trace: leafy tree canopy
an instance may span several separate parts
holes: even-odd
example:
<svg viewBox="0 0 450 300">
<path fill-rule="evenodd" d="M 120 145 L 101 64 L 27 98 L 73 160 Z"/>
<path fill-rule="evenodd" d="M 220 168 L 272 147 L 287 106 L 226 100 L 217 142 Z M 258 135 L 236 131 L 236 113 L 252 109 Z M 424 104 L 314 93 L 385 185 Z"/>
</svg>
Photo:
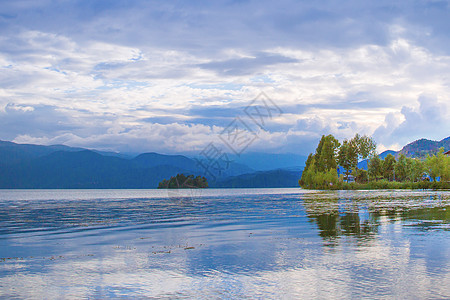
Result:
<svg viewBox="0 0 450 300">
<path fill-rule="evenodd" d="M 428 183 L 443 187 L 448 186 L 450 182 L 450 157 L 445 155 L 443 147 L 436 155 L 428 155 L 424 160 L 408 157 L 400 153 L 397 158 L 391 154 L 387 155 L 383 161 L 376 153 L 376 144 L 372 137 L 356 135 L 351 139 L 344 140 L 341 144 L 336 138 L 331 135 L 323 135 L 318 145 L 314 154 L 309 155 L 301 178 L 299 182 L 300 186 L 313 189 L 321 189 L 340 188 L 352 185 L 350 184 L 344 185 L 343 180 L 348 179 L 351 171 L 357 181 L 353 184 L 358 185 L 363 183 L 371 187 L 382 187 L 391 186 L 396 187 L 401 183 L 411 183 L 403 185 L 424 188 L 428 187 Z M 368 171 L 357 168 L 358 162 L 363 159 L 369 159 L 368 164 Z M 346 176 L 338 178 L 336 169 L 339 166 L 345 169 Z M 424 182 L 424 175 L 429 175 L 431 182 Z M 439 177 L 442 184 L 434 184 Z"/>
</svg>

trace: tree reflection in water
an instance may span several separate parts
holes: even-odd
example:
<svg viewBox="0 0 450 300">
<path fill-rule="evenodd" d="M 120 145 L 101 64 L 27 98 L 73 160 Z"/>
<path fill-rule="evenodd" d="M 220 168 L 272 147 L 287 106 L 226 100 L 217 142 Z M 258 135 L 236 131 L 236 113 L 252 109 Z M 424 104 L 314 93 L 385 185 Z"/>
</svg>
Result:
<svg viewBox="0 0 450 300">
<path fill-rule="evenodd" d="M 376 238 L 380 226 L 398 221 L 407 221 L 408 226 L 412 226 L 417 229 L 425 231 L 430 230 L 450 230 L 450 210 L 446 209 L 446 205 L 440 206 L 435 206 L 426 207 L 427 199 L 421 198 L 416 205 L 405 206 L 402 201 L 389 202 L 385 197 L 379 198 L 373 197 L 369 197 L 365 199 L 360 199 L 352 197 L 340 197 L 336 195 L 325 194 L 321 197 L 315 197 L 310 199 L 304 199 L 304 206 L 309 220 L 317 225 L 320 235 L 324 241 L 324 245 L 333 247 L 338 245 L 342 237 L 349 237 L 359 245 L 366 245 Z M 434 202 L 439 199 L 440 195 L 430 195 L 430 201 Z"/>
</svg>

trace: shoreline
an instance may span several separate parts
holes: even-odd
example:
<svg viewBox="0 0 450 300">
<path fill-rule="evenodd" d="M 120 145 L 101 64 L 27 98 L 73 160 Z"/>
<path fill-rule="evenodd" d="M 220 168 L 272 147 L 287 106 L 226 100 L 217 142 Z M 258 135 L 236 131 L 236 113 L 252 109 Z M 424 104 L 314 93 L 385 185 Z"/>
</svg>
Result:
<svg viewBox="0 0 450 300">
<path fill-rule="evenodd" d="M 417 182 L 401 182 L 380 180 L 367 183 L 359 183 L 353 182 L 349 183 L 345 182 L 340 182 L 334 185 L 330 186 L 322 186 L 322 190 L 450 190 L 450 182 L 429 182 L 425 181 Z M 308 189 L 307 187 L 301 187 L 304 189 Z"/>
</svg>

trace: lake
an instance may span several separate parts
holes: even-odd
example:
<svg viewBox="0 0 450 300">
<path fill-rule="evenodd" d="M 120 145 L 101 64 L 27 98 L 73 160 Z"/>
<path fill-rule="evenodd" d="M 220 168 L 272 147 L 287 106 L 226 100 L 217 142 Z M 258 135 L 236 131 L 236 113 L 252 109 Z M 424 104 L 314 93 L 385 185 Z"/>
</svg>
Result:
<svg viewBox="0 0 450 300">
<path fill-rule="evenodd" d="M 450 298 L 450 191 L 307 191 L 299 189 L 208 189 L 178 191 L 156 190 L 0 190 L 0 298 L 74 299 L 87 298 L 184 298 L 216 299 L 267 298 L 275 299 L 322 298 Z"/>
</svg>

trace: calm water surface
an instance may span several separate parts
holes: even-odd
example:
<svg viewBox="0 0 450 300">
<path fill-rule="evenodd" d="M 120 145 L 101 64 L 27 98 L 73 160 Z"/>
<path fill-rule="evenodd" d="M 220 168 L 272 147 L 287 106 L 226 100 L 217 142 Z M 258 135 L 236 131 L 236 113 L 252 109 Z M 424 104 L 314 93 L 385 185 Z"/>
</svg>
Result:
<svg viewBox="0 0 450 300">
<path fill-rule="evenodd" d="M 304 191 L 299 189 L 258 189 L 242 190 L 210 189 L 189 191 L 139 190 L 0 190 L 0 298 L 32 298 L 43 299 L 66 298 L 268 298 L 278 299 L 309 298 L 450 298 L 450 192 L 420 191 L 357 191 L 335 192 Z"/>
</svg>

